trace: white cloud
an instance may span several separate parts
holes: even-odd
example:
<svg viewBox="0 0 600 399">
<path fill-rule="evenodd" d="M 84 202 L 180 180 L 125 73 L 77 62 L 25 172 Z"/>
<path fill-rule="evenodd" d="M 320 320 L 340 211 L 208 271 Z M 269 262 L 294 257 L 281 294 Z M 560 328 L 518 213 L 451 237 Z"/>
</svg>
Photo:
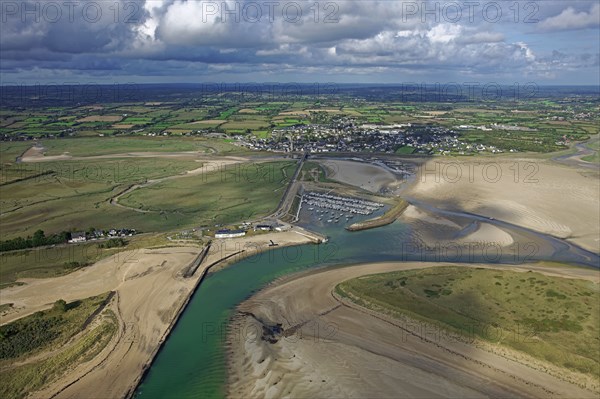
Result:
<svg viewBox="0 0 600 399">
<path fill-rule="evenodd" d="M 461 35 L 463 30 L 461 26 L 457 24 L 439 24 L 431 29 L 427 34 L 427 36 L 432 43 L 448 43 L 456 39 Z"/>
<path fill-rule="evenodd" d="M 582 11 L 578 13 L 572 6 L 565 9 L 559 14 L 555 16 L 547 18 L 539 23 L 538 28 L 543 31 L 568 30 L 574 30 L 600 26 L 600 4 L 596 3 L 591 6 L 589 12 Z"/>
</svg>

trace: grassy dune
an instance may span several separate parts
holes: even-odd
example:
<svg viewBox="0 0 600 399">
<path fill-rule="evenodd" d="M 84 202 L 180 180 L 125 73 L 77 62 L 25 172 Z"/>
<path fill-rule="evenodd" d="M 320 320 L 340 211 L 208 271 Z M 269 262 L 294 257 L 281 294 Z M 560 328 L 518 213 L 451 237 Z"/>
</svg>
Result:
<svg viewBox="0 0 600 399">
<path fill-rule="evenodd" d="M 35 391 L 62 374 L 75 364 L 89 360 L 103 349 L 109 342 L 117 328 L 116 318 L 110 311 L 106 311 L 99 323 L 71 342 L 71 338 L 86 328 L 90 317 L 100 310 L 109 294 L 100 295 L 67 304 L 64 308 L 56 306 L 49 310 L 37 313 L 0 327 L 0 368 L 2 375 L 0 382 L 0 398 L 22 398 L 29 392 Z"/>
<path fill-rule="evenodd" d="M 534 272 L 518 272 L 460 267 L 437 267 L 361 277 L 344 282 L 336 287 L 337 293 L 350 299 L 362 306 L 397 317 L 405 316 L 437 325 L 469 338 L 478 338 L 486 341 L 505 345 L 551 363 L 598 378 L 600 371 L 600 298 L 598 285 L 588 281 L 550 277 Z"/>
</svg>

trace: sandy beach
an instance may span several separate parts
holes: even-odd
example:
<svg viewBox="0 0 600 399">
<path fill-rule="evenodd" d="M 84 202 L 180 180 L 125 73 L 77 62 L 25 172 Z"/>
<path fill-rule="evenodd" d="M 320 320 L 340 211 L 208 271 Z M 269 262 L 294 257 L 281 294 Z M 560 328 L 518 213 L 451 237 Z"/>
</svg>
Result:
<svg viewBox="0 0 600 399">
<path fill-rule="evenodd" d="M 390 319 L 337 299 L 331 292 L 342 281 L 367 274 L 435 266 L 430 263 L 380 263 L 359 265 L 307 273 L 281 280 L 258 293 L 239 307 L 240 312 L 248 312 L 237 318 L 230 333 L 229 396 L 234 398 L 251 397 L 393 397 L 416 398 L 451 397 L 538 397 L 593 398 L 598 394 L 565 380 L 591 384 L 584 376 L 571 374 L 499 347 L 490 348 L 430 334 L 422 335 L 414 324 L 403 324 L 397 319 Z M 520 270 L 534 270 L 551 275 L 592 280 L 597 283 L 599 279 L 597 271 L 589 269 L 544 267 L 536 265 L 524 265 Z M 294 332 L 271 344 L 260 338 L 265 323 L 282 323 L 283 331 Z"/>
<path fill-rule="evenodd" d="M 550 160 L 510 158 L 479 158 L 465 160 L 453 158 L 449 159 L 440 158 L 432 159 L 420 168 L 413 185 L 407 190 L 406 195 L 444 209 L 461 210 L 498 219 L 568 240 L 590 251 L 600 252 L 600 180 L 597 173 L 586 169 L 579 169 L 554 163 Z"/>
<path fill-rule="evenodd" d="M 307 244 L 311 242 L 310 233 L 296 227 L 290 231 L 224 240 L 214 240 L 211 249 L 192 277 L 184 278 L 183 273 L 202 250 L 197 247 L 175 247 L 126 251 L 102 260 L 93 265 L 61 277 L 46 279 L 32 279 L 20 280 L 26 284 L 1 290 L 0 304 L 13 303 L 14 311 L 2 317 L 2 324 L 50 307 L 58 299 L 72 301 L 115 290 L 115 295 L 107 307 L 117 315 L 120 329 L 107 347 L 91 360 L 81 364 L 41 390 L 30 395 L 36 398 L 94 398 L 102 391 L 102 397 L 124 397 L 136 387 L 144 369 L 148 366 L 207 268 L 212 265 L 222 267 L 220 260 L 226 258 L 225 264 L 237 261 L 243 257 L 253 255 L 268 249 L 271 239 L 280 246 Z"/>
</svg>

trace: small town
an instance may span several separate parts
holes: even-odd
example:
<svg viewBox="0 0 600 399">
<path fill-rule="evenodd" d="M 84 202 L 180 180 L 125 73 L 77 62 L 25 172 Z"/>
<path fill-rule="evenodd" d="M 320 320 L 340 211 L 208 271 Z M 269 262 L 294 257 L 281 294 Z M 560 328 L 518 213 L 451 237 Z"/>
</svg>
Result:
<svg viewBox="0 0 600 399">
<path fill-rule="evenodd" d="M 496 146 L 472 143 L 461 140 L 458 132 L 444 127 L 429 125 L 404 124 L 382 125 L 367 124 L 357 125 L 351 119 L 344 122 L 335 122 L 328 125 L 313 124 L 307 125 L 299 125 L 273 130 L 270 138 L 259 138 L 239 135 L 235 137 L 242 146 L 255 150 L 265 150 L 275 152 L 344 153 L 362 153 L 366 152 L 377 153 L 420 154 L 427 155 L 434 154 L 447 155 L 451 153 L 462 155 L 481 152 L 500 153 L 506 151 L 517 152 L 513 149 L 501 149 Z M 456 126 L 457 130 L 468 128 L 464 126 Z"/>
</svg>

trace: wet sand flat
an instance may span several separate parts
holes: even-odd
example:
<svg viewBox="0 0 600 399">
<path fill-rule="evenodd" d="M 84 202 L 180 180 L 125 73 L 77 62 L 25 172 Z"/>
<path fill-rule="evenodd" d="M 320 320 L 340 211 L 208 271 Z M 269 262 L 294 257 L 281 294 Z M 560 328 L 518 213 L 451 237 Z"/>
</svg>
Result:
<svg viewBox="0 0 600 399">
<path fill-rule="evenodd" d="M 377 193 L 383 188 L 389 185 L 397 182 L 396 177 L 389 171 L 381 167 L 373 165 L 368 163 L 352 161 L 329 159 L 321 162 L 328 170 L 328 177 L 334 180 L 372 192 Z"/>
<path fill-rule="evenodd" d="M 415 179 L 414 185 L 407 191 L 407 195 L 444 209 L 462 210 L 484 216 L 491 217 L 568 240 L 590 251 L 600 252 L 600 182 L 597 173 L 582 169 L 577 169 L 538 159 L 485 158 L 479 157 L 467 160 L 438 158 L 431 160 L 421 167 Z"/>
<path fill-rule="evenodd" d="M 260 339 L 261 325 L 253 317 L 241 317 L 236 320 L 230 336 L 231 351 L 230 360 L 229 397 L 411 397 L 418 398 L 447 397 L 596 397 L 597 393 L 579 387 L 542 370 L 546 365 L 539 365 L 527 358 L 507 350 L 503 352 L 497 348 L 493 352 L 479 346 L 449 339 L 436 339 L 435 331 L 415 336 L 414 329 L 348 303 L 342 303 L 331 294 L 335 286 L 342 281 L 368 274 L 444 265 L 440 263 L 378 263 L 329 269 L 286 279 L 263 290 L 240 306 L 239 311 L 252 313 L 258 320 L 281 323 L 284 331 L 296 326 L 297 332 L 272 344 Z M 598 281 L 598 272 L 592 269 L 543 267 L 538 265 L 525 265 L 515 270 L 533 270 L 552 275 Z M 477 264 L 472 266 L 491 267 Z"/>
</svg>

